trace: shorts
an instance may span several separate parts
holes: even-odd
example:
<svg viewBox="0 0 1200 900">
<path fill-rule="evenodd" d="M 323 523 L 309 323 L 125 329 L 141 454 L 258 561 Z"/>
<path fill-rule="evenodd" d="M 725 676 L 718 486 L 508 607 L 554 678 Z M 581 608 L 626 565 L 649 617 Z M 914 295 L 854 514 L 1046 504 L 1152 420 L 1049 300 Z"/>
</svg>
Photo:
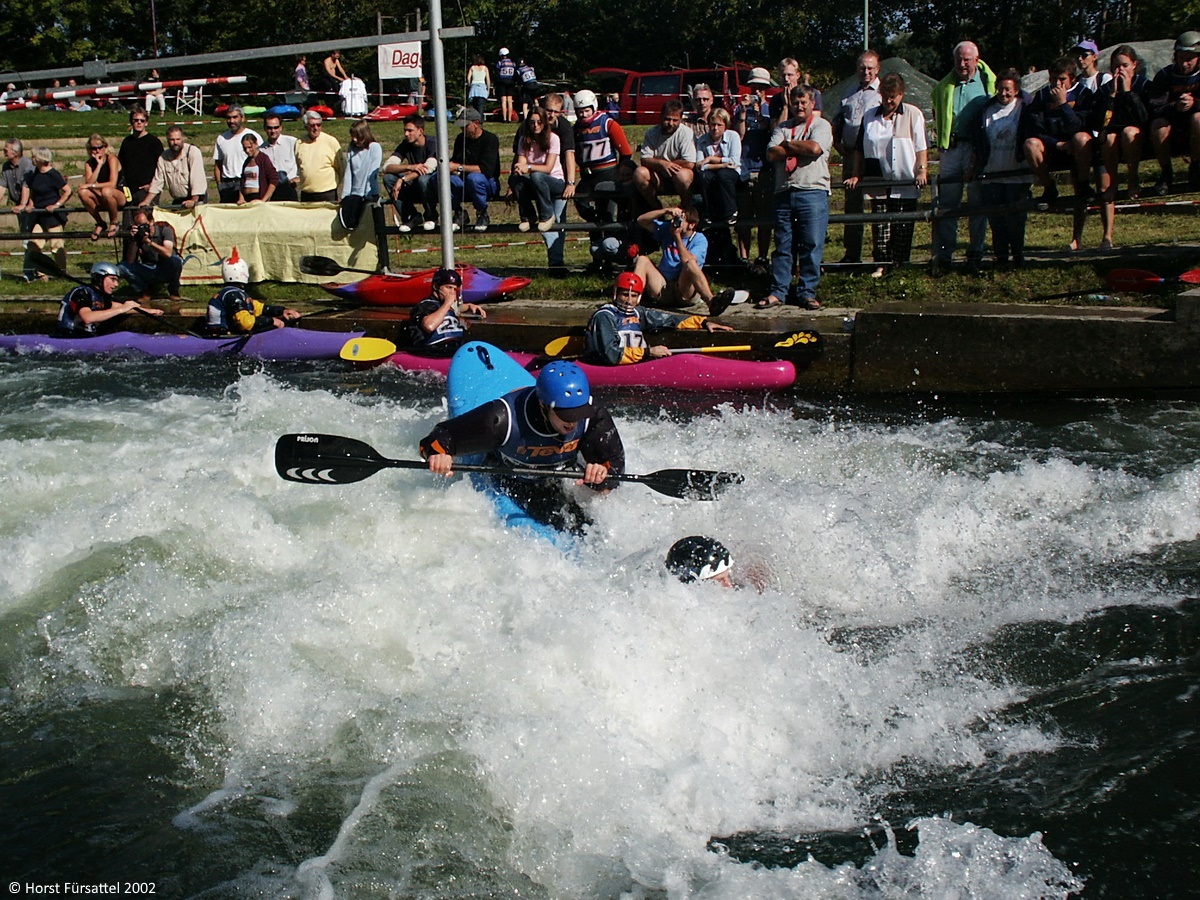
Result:
<svg viewBox="0 0 1200 900">
<path fill-rule="evenodd" d="M 515 97 L 515 84 L 496 83 L 495 88 L 497 98 L 510 97 Z"/>
</svg>

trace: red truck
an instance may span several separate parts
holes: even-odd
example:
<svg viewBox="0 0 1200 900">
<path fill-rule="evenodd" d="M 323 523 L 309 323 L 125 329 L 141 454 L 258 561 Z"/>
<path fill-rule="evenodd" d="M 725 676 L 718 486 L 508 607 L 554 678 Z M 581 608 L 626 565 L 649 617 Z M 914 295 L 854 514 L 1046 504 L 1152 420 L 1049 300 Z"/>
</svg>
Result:
<svg viewBox="0 0 1200 900">
<path fill-rule="evenodd" d="M 663 103 L 671 98 L 683 101 L 685 112 L 693 109 L 691 90 L 697 84 L 707 84 L 711 89 L 717 104 L 731 111 L 742 96 L 754 90 L 746 84 L 753 67 L 747 63 L 735 62 L 728 66 L 701 68 L 675 69 L 666 71 L 638 72 L 616 68 L 595 68 L 587 72 L 588 86 L 595 90 L 602 103 L 609 94 L 616 94 L 619 107 L 618 119 L 621 123 L 650 125 L 659 123 Z M 768 93 L 777 93 L 779 89 L 773 86 Z"/>
</svg>

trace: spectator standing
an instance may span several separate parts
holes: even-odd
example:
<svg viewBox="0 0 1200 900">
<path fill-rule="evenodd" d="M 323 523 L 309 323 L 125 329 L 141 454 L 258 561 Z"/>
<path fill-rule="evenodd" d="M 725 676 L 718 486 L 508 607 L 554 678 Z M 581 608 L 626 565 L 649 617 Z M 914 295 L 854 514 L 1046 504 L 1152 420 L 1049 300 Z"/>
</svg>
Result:
<svg viewBox="0 0 1200 900">
<path fill-rule="evenodd" d="M 556 221 L 561 224 L 565 222 L 567 201 L 575 196 L 577 182 L 579 175 L 576 156 L 574 128 L 564 114 L 565 100 L 562 93 L 549 93 L 543 97 L 542 104 L 551 128 L 558 138 L 561 151 L 560 158 L 563 169 L 565 182 L 561 196 L 555 200 L 553 208 Z M 565 275 L 565 235 L 561 230 L 551 229 L 543 233 L 543 240 L 546 246 L 549 272 L 555 275 Z"/>
<path fill-rule="evenodd" d="M 672 99 L 665 102 L 662 109 L 660 124 L 646 130 L 639 153 L 639 164 L 634 172 L 633 183 L 644 209 L 660 207 L 659 194 L 678 194 L 681 206 L 689 209 L 692 205 L 692 187 L 695 176 L 696 153 L 694 136 L 690 128 L 681 128 L 683 107 L 680 101 Z"/>
<path fill-rule="evenodd" d="M 741 178 L 742 154 L 741 141 L 737 132 L 729 127 L 731 123 L 730 113 L 723 109 L 714 109 L 708 114 L 706 135 L 697 139 L 698 166 L 700 171 L 701 190 L 708 219 L 716 226 L 731 226 L 737 224 L 737 191 Z"/>
<path fill-rule="evenodd" d="M 165 91 L 161 84 L 161 75 L 157 69 L 152 69 L 149 74 L 148 80 L 153 83 L 158 83 L 158 86 L 148 90 L 145 99 L 145 103 L 148 114 L 152 114 L 153 108 L 156 102 L 160 107 L 160 117 L 165 116 Z"/>
<path fill-rule="evenodd" d="M 527 115 L 529 111 L 536 103 L 538 87 L 536 73 L 532 65 L 523 59 L 519 59 L 516 68 L 516 79 L 520 86 L 521 114 L 522 121 Z"/>
<path fill-rule="evenodd" d="M 140 105 L 134 105 L 129 116 L 131 130 L 129 135 L 124 138 L 117 154 L 124 178 L 124 186 L 130 193 L 130 206 L 140 206 L 146 202 L 164 148 L 159 138 L 148 131 L 148 118 L 146 110 Z"/>
<path fill-rule="evenodd" d="M 268 113 L 264 118 L 264 129 L 266 133 L 266 141 L 260 145 L 260 152 L 270 159 L 277 173 L 278 184 L 270 199 L 274 201 L 297 201 L 299 197 L 298 189 L 299 179 L 296 157 L 297 138 L 283 134 L 281 117 Z"/>
<path fill-rule="evenodd" d="M 772 281 L 770 293 L 756 304 L 756 308 L 765 309 L 785 303 L 789 295 L 794 259 L 798 264 L 797 303 L 803 308 L 814 311 L 822 307 L 816 297 L 829 214 L 830 179 L 828 159 L 832 144 L 832 129 L 827 121 L 815 113 L 815 91 L 805 84 L 792 89 L 788 105 L 797 114 L 774 129 L 768 148 L 768 158 L 775 167 L 774 222 L 776 248 L 772 260 Z"/>
<path fill-rule="evenodd" d="M 341 195 L 341 220 L 343 225 L 351 230 L 357 226 L 364 207 L 377 202 L 379 198 L 379 172 L 382 161 L 382 150 L 367 121 L 357 121 L 350 127 L 349 145 L 345 155 L 345 163 Z"/>
<path fill-rule="evenodd" d="M 1138 71 L 1139 60 L 1135 50 L 1130 45 L 1121 45 L 1112 52 L 1110 62 L 1113 77 L 1101 87 L 1092 108 L 1091 125 L 1098 136 L 1102 164 L 1099 168 L 1099 187 L 1101 194 L 1102 251 L 1112 250 L 1115 206 L 1119 166 L 1122 158 L 1126 163 L 1129 195 L 1131 199 L 1139 196 L 1138 171 L 1145 140 L 1145 133 L 1149 120 L 1149 112 L 1145 96 L 1149 81 Z"/>
<path fill-rule="evenodd" d="M 906 83 L 899 73 L 890 73 L 881 80 L 879 87 L 880 103 L 866 112 L 858 125 L 855 149 L 852 153 L 851 176 L 847 181 L 847 190 L 857 189 L 870 199 L 872 213 L 903 213 L 916 211 L 920 191 L 928 184 L 927 165 L 928 147 L 924 115 L 918 106 L 903 103 Z M 880 277 L 886 272 L 881 263 L 907 264 L 910 258 L 914 226 L 913 221 L 883 222 L 872 223 L 873 241 L 873 258 L 877 266 L 871 276 Z M 862 177 L 884 179 L 889 183 L 864 186 L 858 183 Z"/>
<path fill-rule="evenodd" d="M 278 185 L 278 175 L 270 158 L 261 152 L 257 135 L 248 130 L 241 139 L 246 158 L 243 164 L 242 177 L 236 203 L 240 206 L 255 202 L 265 202 L 270 200 Z"/>
<path fill-rule="evenodd" d="M 310 84 L 306 66 L 306 55 L 301 55 L 299 58 L 294 70 L 294 88 L 296 92 L 307 94 L 310 92 Z"/>
<path fill-rule="evenodd" d="M 746 83 L 752 90 L 743 95 L 734 113 L 733 126 L 739 135 L 742 145 L 742 178 L 750 189 L 739 193 L 739 223 L 737 229 L 738 254 L 740 259 L 749 264 L 751 248 L 751 226 L 746 223 L 747 219 L 764 219 L 771 213 L 773 202 L 773 167 L 766 164 L 766 150 L 773 128 L 767 92 L 771 85 L 770 73 L 765 67 L 754 67 Z M 758 231 L 758 253 L 754 265 L 767 268 L 771 227 L 760 225 Z"/>
<path fill-rule="evenodd" d="M 24 177 L 20 202 L 13 212 L 30 214 L 32 233 L 61 233 L 69 216 L 64 208 L 71 191 L 69 184 L 52 163 L 53 155 L 48 147 L 36 147 L 31 154 L 33 169 Z M 58 268 L 66 272 L 66 255 L 63 241 L 59 237 L 45 241 L 31 238 L 29 245 L 40 250 L 45 247 L 51 250 Z M 38 274 L 39 280 L 48 280 L 44 274 Z"/>
<path fill-rule="evenodd" d="M 120 180 L 120 164 L 116 154 L 112 152 L 106 139 L 98 134 L 92 134 L 86 144 L 88 156 L 84 164 L 84 178 L 78 192 L 81 203 L 96 223 L 90 239 L 95 241 L 105 234 L 105 225 L 101 213 L 107 211 L 109 216 L 108 237 L 115 237 L 119 229 L 118 216 L 126 201 L 123 189 L 118 187 Z"/>
<path fill-rule="evenodd" d="M 1099 50 L 1095 42 L 1090 40 L 1082 40 L 1073 47 L 1071 52 L 1078 63 L 1077 80 L 1082 86 L 1093 94 L 1097 93 L 1101 87 L 1112 79 L 1112 74 L 1105 72 L 1100 72 L 1097 66 L 1097 59 Z"/>
<path fill-rule="evenodd" d="M 500 120 L 506 123 L 514 120 L 514 98 L 517 86 L 516 77 L 516 63 L 510 56 L 508 47 L 502 47 L 499 52 L 499 58 L 496 64 L 496 90 L 500 105 Z"/>
<path fill-rule="evenodd" d="M 687 123 L 693 132 L 695 138 L 698 142 L 707 135 L 709 118 L 714 108 L 714 95 L 710 86 L 705 83 L 699 83 L 692 88 L 693 110 L 687 115 Z"/>
<path fill-rule="evenodd" d="M 216 138 L 213 155 L 214 171 L 214 180 L 217 186 L 220 203 L 236 204 L 241 188 L 243 167 L 247 157 L 242 140 L 246 134 L 253 134 L 259 144 L 262 138 L 255 132 L 246 128 L 243 108 L 237 105 L 230 105 L 226 113 L 227 129 Z"/>
<path fill-rule="evenodd" d="M 954 213 L 963 208 L 963 197 L 973 160 L 975 141 L 983 108 L 994 92 L 995 74 L 979 57 L 978 47 L 971 41 L 962 41 L 953 49 L 954 67 L 936 86 L 931 95 L 940 160 L 939 164 L 937 213 Z M 959 217 L 955 215 L 944 215 L 933 222 L 932 268 L 936 272 L 950 267 L 957 246 Z M 981 215 L 970 215 L 969 220 L 967 258 L 968 270 L 979 271 L 986 238 L 986 218 Z M 977 189 L 973 185 L 967 193 L 966 208 L 979 208 Z"/>
<path fill-rule="evenodd" d="M 419 114 L 411 114 L 404 119 L 404 138 L 384 164 L 382 173 L 384 191 L 395 205 L 400 221 L 399 229 L 406 234 L 418 225 L 426 231 L 433 231 L 436 227 L 436 209 L 424 207 L 428 184 L 434 179 L 437 166 L 436 149 L 428 142 L 424 129 L 424 121 Z M 416 213 L 416 203 L 422 203 L 424 215 Z"/>
<path fill-rule="evenodd" d="M 867 111 L 880 105 L 881 99 L 879 85 L 880 58 L 875 51 L 868 50 L 859 56 L 856 67 L 858 82 L 842 99 L 831 121 L 834 138 L 834 147 L 842 157 L 844 175 L 851 164 L 858 144 L 859 129 Z M 863 223 L 845 223 L 843 235 L 844 253 L 841 263 L 862 263 Z M 844 203 L 846 214 L 862 213 L 864 209 L 864 194 L 861 187 L 852 188 L 846 187 Z"/>
<path fill-rule="evenodd" d="M 325 80 L 324 89 L 329 93 L 337 95 L 342 83 L 348 76 L 342 64 L 339 50 L 333 50 L 323 61 L 322 66 Z"/>
<path fill-rule="evenodd" d="M 467 103 L 478 111 L 482 119 L 486 117 L 486 103 L 491 91 L 491 81 L 490 72 L 481 55 L 475 55 L 466 75 L 466 80 L 468 88 Z"/>
<path fill-rule="evenodd" d="M 576 92 L 574 99 L 577 118 L 574 127 L 574 136 L 580 172 L 580 179 L 575 193 L 577 210 L 586 221 L 599 224 L 614 222 L 618 198 L 624 196 L 621 166 L 631 172 L 633 150 L 615 116 L 599 110 L 596 96 L 592 91 L 584 89 Z"/>
<path fill-rule="evenodd" d="M 339 175 L 344 164 L 340 143 L 331 135 L 323 131 L 323 119 L 320 114 L 310 109 L 303 115 L 306 131 L 305 136 L 298 141 L 295 151 L 299 181 L 300 201 L 305 202 L 336 202 Z"/>
<path fill-rule="evenodd" d="M 31 160 L 24 156 L 22 142 L 16 138 L 8 138 L 4 146 L 4 162 L 0 170 L 0 179 L 7 194 L 8 202 L 16 209 L 21 203 L 22 188 L 27 175 L 35 169 Z M 29 212 L 15 211 L 17 231 L 24 234 L 30 233 L 33 219 Z M 27 267 L 24 273 L 25 280 L 30 282 L 36 275 L 36 270 Z"/>
<path fill-rule="evenodd" d="M 169 197 L 171 207 L 190 209 L 198 203 L 207 202 L 207 182 L 203 154 L 199 147 L 186 141 L 183 128 L 173 124 L 167 131 L 167 147 L 160 157 L 145 205 L 152 206 L 161 201 L 164 190 Z"/>
<path fill-rule="evenodd" d="M 1151 142 L 1162 173 L 1154 188 L 1155 194 L 1161 196 L 1171 192 L 1173 185 L 1172 155 L 1186 154 L 1190 155 L 1189 180 L 1194 184 L 1200 183 L 1200 100 L 1197 96 L 1200 91 L 1200 32 L 1188 31 L 1178 36 L 1174 49 L 1174 62 L 1156 74 L 1147 91 L 1152 118 L 1149 127 Z"/>
<path fill-rule="evenodd" d="M 983 205 L 989 209 L 988 220 L 991 227 L 993 252 L 998 265 L 1007 265 L 1010 259 L 1017 268 L 1024 266 L 1025 230 L 1030 198 L 1031 174 L 1013 173 L 1025 166 L 1022 125 L 1023 109 L 1032 99 L 1020 88 L 1020 76 L 1016 69 L 1007 69 L 996 77 L 996 94 L 983 108 L 975 146 L 977 172 L 983 176 L 979 183 Z"/>
</svg>

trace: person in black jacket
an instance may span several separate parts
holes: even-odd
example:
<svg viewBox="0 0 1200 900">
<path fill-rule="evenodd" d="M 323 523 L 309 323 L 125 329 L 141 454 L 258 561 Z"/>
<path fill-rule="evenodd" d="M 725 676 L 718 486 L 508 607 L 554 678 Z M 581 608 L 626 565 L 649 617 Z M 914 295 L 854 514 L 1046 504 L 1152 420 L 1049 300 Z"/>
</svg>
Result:
<svg viewBox="0 0 1200 900">
<path fill-rule="evenodd" d="M 1103 231 L 1100 250 L 1111 250 L 1113 246 L 1113 230 L 1118 166 L 1123 158 L 1127 169 L 1129 195 L 1132 199 L 1138 196 L 1138 169 L 1145 142 L 1149 116 L 1146 94 L 1149 82 L 1138 70 L 1139 61 L 1135 50 L 1126 44 L 1114 49 L 1111 58 L 1112 79 L 1099 88 L 1091 113 L 1090 125 L 1098 137 L 1102 163 L 1098 170 L 1101 195 L 1101 219 Z"/>
<path fill-rule="evenodd" d="M 1091 162 L 1092 135 L 1087 126 L 1086 116 L 1090 106 L 1091 93 L 1075 79 L 1077 64 L 1069 57 L 1060 57 L 1049 67 L 1049 84 L 1037 92 L 1033 100 L 1022 112 L 1022 130 L 1025 135 L 1024 148 L 1026 158 L 1043 190 L 1042 201 L 1051 203 L 1058 198 L 1058 190 L 1050 174 L 1052 169 L 1068 168 L 1074 173 L 1077 195 L 1088 193 L 1088 173 Z"/>
</svg>

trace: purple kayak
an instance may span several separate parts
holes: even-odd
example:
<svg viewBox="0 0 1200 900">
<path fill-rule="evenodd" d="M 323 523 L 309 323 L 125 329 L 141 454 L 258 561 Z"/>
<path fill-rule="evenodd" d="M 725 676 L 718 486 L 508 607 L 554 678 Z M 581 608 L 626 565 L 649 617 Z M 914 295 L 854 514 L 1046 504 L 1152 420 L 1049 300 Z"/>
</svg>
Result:
<svg viewBox="0 0 1200 900">
<path fill-rule="evenodd" d="M 617 366 L 607 366 L 579 363 L 593 386 L 666 388 L 683 391 L 718 392 L 776 390 L 791 386 L 797 377 L 793 362 L 782 360 L 747 360 L 703 354 L 679 354 L 670 357 Z M 427 357 L 400 351 L 386 361 L 402 369 L 413 371 L 433 371 L 445 376 L 450 368 L 450 358 Z M 524 368 L 536 358 L 532 353 L 509 352 L 510 356 Z"/>
<path fill-rule="evenodd" d="M 287 327 L 256 333 L 249 336 L 230 336 L 211 338 L 171 333 L 148 334 L 133 332 L 118 332 L 87 337 L 55 337 L 34 334 L 0 335 L 0 350 L 33 353 L 87 355 L 110 354 L 140 354 L 155 357 L 188 357 L 209 354 L 240 355 L 269 360 L 308 360 L 337 358 L 342 347 L 349 340 L 363 336 L 364 332 L 329 332 Z"/>
</svg>

